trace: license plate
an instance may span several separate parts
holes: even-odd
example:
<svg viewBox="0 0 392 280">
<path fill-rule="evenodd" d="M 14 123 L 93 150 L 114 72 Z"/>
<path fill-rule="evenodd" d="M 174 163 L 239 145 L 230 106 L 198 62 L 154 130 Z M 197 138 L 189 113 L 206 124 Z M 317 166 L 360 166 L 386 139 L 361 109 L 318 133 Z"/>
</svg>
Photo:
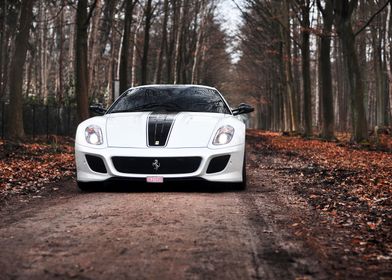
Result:
<svg viewBox="0 0 392 280">
<path fill-rule="evenodd" d="M 147 177 L 146 180 L 147 183 L 163 183 L 164 179 L 163 177 L 157 176 L 150 176 L 152 177 Z"/>
</svg>

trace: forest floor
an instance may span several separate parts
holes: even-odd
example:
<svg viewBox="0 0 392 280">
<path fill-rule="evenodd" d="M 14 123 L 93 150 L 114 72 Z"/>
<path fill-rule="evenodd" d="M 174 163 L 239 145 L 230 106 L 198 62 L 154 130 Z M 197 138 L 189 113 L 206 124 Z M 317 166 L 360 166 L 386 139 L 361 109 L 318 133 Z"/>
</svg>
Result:
<svg viewBox="0 0 392 280">
<path fill-rule="evenodd" d="M 247 279 L 251 278 L 262 279 L 392 279 L 392 153 L 366 150 L 346 142 L 333 143 L 250 130 L 248 134 L 248 190 L 234 193 L 223 185 L 216 189 L 208 185 L 202 186 L 164 185 L 159 187 L 146 185 L 135 186 L 110 186 L 102 192 L 84 193 L 77 190 L 74 176 L 73 150 L 70 139 L 53 144 L 24 144 L 16 150 L 6 151 L 0 141 L 0 249 L 0 279 L 28 278 L 33 279 L 71 278 L 76 279 L 138 278 Z"/>
</svg>

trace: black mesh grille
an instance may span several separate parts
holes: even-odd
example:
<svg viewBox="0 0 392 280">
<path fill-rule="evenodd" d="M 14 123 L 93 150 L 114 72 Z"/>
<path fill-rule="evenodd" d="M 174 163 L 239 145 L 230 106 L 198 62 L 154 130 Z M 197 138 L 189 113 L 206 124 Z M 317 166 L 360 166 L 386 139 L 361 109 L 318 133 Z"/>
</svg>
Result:
<svg viewBox="0 0 392 280">
<path fill-rule="evenodd" d="M 207 171 L 207 173 L 216 173 L 221 171 L 225 169 L 230 158 L 230 155 L 224 155 L 226 156 L 221 156 L 213 158 L 210 162 Z"/>
<path fill-rule="evenodd" d="M 90 155 L 86 155 L 86 159 L 88 164 L 90 168 L 90 169 L 96 172 L 103 173 L 107 173 L 107 171 L 105 165 L 103 161 L 100 157 Z"/>
<path fill-rule="evenodd" d="M 199 168 L 201 161 L 201 157 L 136 157 L 112 157 L 112 161 L 114 166 L 118 172 L 126 173 L 139 174 L 182 174 L 195 172 Z"/>
</svg>

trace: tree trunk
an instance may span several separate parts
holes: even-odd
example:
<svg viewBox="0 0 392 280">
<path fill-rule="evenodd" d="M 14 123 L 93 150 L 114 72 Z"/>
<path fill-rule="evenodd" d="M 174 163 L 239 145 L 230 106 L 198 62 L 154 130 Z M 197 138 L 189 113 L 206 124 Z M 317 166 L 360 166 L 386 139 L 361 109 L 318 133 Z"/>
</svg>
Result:
<svg viewBox="0 0 392 280">
<path fill-rule="evenodd" d="M 335 128 L 335 120 L 333 102 L 332 82 L 331 67 L 331 59 L 330 55 L 331 51 L 331 35 L 333 20 L 333 7 L 331 1 L 326 1 L 326 4 L 324 8 L 321 7 L 320 0 L 318 0 L 317 4 L 322 13 L 324 25 L 323 26 L 323 31 L 321 36 L 320 53 L 319 59 L 320 71 L 321 94 L 322 125 L 321 137 L 327 140 L 331 140 L 335 138 L 334 134 Z"/>
<path fill-rule="evenodd" d="M 193 65 L 192 67 L 191 84 L 197 84 L 198 82 L 198 72 L 199 58 L 203 42 L 202 43 L 203 40 L 205 25 L 207 14 L 207 5 L 206 1 L 202 1 L 201 14 L 201 24 L 198 31 L 195 51 Z"/>
<path fill-rule="evenodd" d="M 6 33 L 7 17 L 6 18 L 7 4 L 7 0 L 4 0 L 0 8 L 0 19 L 2 19 L 0 22 L 0 101 L 5 95 L 5 93 L 3 85 L 5 81 L 4 79 L 5 75 L 4 74 L 7 68 L 3 66 L 6 60 L 6 55 L 5 57 L 7 43 L 9 39 Z"/>
<path fill-rule="evenodd" d="M 123 92 L 130 87 L 129 77 L 131 77 L 128 63 L 129 59 L 130 41 L 130 37 L 133 9 L 136 2 L 129 0 L 126 3 L 125 12 L 124 25 L 121 49 L 119 70 L 120 92 Z"/>
<path fill-rule="evenodd" d="M 284 44 L 284 58 L 283 56 L 284 64 L 284 73 L 286 89 L 287 99 L 286 116 L 288 117 L 287 124 L 289 131 L 293 132 L 298 131 L 298 121 L 296 116 L 295 107 L 296 109 L 295 102 L 295 97 L 292 74 L 291 51 L 290 25 L 290 21 L 288 0 L 283 0 L 283 22 L 284 26 L 282 29 L 283 36 L 282 36 Z"/>
<path fill-rule="evenodd" d="M 180 0 L 179 3 L 181 5 L 180 10 L 180 17 L 177 32 L 177 34 L 175 46 L 174 69 L 174 79 L 173 83 L 177 85 L 180 81 L 181 65 L 181 59 L 182 41 L 182 37 L 185 18 L 185 9 L 186 1 L 188 0 L 184 0 L 182 1 Z"/>
<path fill-rule="evenodd" d="M 304 114 L 304 121 L 305 127 L 304 136 L 308 137 L 312 136 L 312 106 L 310 74 L 310 35 L 309 31 L 310 27 L 310 1 L 308 0 L 301 6 L 302 12 L 302 25 L 303 29 L 302 34 L 302 43 L 301 47 L 302 55 L 302 69 L 304 101 L 304 108 L 303 106 Z"/>
<path fill-rule="evenodd" d="M 58 89 L 57 96 L 60 104 L 63 104 L 64 100 L 64 36 L 63 32 L 64 24 L 64 11 L 61 11 L 58 21 L 59 50 L 58 69 L 57 73 L 58 75 Z M 65 5 L 64 0 L 63 0 L 61 5 Z"/>
<path fill-rule="evenodd" d="M 155 74 L 154 83 L 157 84 L 161 83 L 162 74 L 163 62 L 163 57 L 165 53 L 165 50 L 167 46 L 167 27 L 169 12 L 169 2 L 168 0 L 164 0 L 164 16 L 162 28 L 162 37 L 160 46 L 158 52 L 158 56 L 156 70 Z"/>
<path fill-rule="evenodd" d="M 139 30 L 141 27 L 143 19 L 141 10 L 140 9 L 137 18 L 138 18 L 138 22 L 134 32 L 133 42 L 132 61 L 131 81 L 131 85 L 133 88 L 136 84 L 137 76 L 136 70 L 137 64 L 137 59 L 138 55 L 137 50 L 137 45 Z"/>
<path fill-rule="evenodd" d="M 171 0 L 173 12 L 172 13 L 170 19 L 171 24 L 170 33 L 166 50 L 166 82 L 171 83 L 173 83 L 174 79 L 174 61 L 176 53 L 175 52 L 176 42 L 178 30 L 179 20 L 179 16 L 181 9 L 182 1 L 180 0 Z"/>
<path fill-rule="evenodd" d="M 30 29 L 32 21 L 34 0 L 23 0 L 21 4 L 21 11 L 18 30 L 15 39 L 15 48 L 10 69 L 10 101 L 6 126 L 6 138 L 13 140 L 20 140 L 24 138 L 23 108 L 23 70 L 26 59 L 28 41 Z"/>
<path fill-rule="evenodd" d="M 141 65 L 141 84 L 143 85 L 147 84 L 148 76 L 147 78 L 148 72 L 148 53 L 149 49 L 150 33 L 152 13 L 152 0 L 147 0 L 146 4 L 145 13 L 145 21 L 144 38 L 143 51 L 143 55 Z"/>
<path fill-rule="evenodd" d="M 99 46 L 100 44 L 99 58 L 105 60 L 102 55 L 107 54 L 106 47 L 109 43 L 110 47 L 110 53 L 107 59 L 107 71 L 105 71 L 104 76 L 106 85 L 105 86 L 107 94 L 106 103 L 111 104 L 114 100 L 115 96 L 114 91 L 114 81 L 119 78 L 114 75 L 116 67 L 116 55 L 118 48 L 118 42 L 121 35 L 119 36 L 118 32 L 114 32 L 116 27 L 114 23 L 117 0 L 102 0 L 103 4 L 102 19 L 100 25 L 100 33 Z"/>
<path fill-rule="evenodd" d="M 111 32 L 115 26 L 114 24 L 115 14 L 117 2 L 119 0 L 100 0 L 103 1 L 103 14 L 100 27 L 100 44 L 103 48 L 101 50 L 102 53 L 105 49 L 106 43 L 110 40 L 111 45 L 113 45 L 116 40 L 112 38 L 110 38 L 111 34 L 115 33 Z"/>
<path fill-rule="evenodd" d="M 40 15 L 42 20 L 43 20 L 40 25 L 40 51 L 40 81 L 41 99 L 43 100 L 44 104 L 46 104 L 48 100 L 48 81 L 47 83 L 48 75 L 48 70 L 47 47 L 48 47 L 47 40 L 47 35 L 48 31 L 46 22 L 47 18 L 46 3 L 42 2 L 40 4 Z"/>
<path fill-rule="evenodd" d="M 373 46 L 373 64 L 375 76 L 376 103 L 376 126 L 387 126 L 387 115 L 385 114 L 387 105 L 387 100 L 388 94 L 386 94 L 386 89 L 384 85 L 384 73 L 382 55 L 382 42 L 383 36 L 379 33 L 381 33 L 379 29 L 377 30 L 373 30 L 372 34 Z"/>
<path fill-rule="evenodd" d="M 388 121 L 391 122 L 392 116 L 392 18 L 391 20 L 392 14 L 392 3 L 388 6 L 388 10 L 387 19 L 385 25 L 385 56 L 386 60 L 385 62 L 387 71 L 388 81 L 388 88 L 389 96 L 386 98 L 389 98 L 389 108 L 388 108 L 386 113 L 388 116 Z"/>
<path fill-rule="evenodd" d="M 114 46 L 114 42 L 118 36 L 115 35 L 117 34 L 113 34 L 112 38 L 110 54 L 109 64 L 109 68 L 107 72 L 107 87 L 106 85 L 107 90 L 109 97 L 108 95 L 107 103 L 109 104 L 113 103 L 115 99 L 118 96 L 115 96 L 114 87 L 114 83 L 115 77 L 114 73 L 116 62 L 115 64 L 116 58 L 115 50 Z"/>
<path fill-rule="evenodd" d="M 352 138 L 356 142 L 366 141 L 368 138 L 368 128 L 364 102 L 364 92 L 362 75 L 355 46 L 355 36 L 352 27 L 351 20 L 352 14 L 357 4 L 358 0 L 343 0 L 335 3 L 335 12 L 337 16 L 337 31 L 342 44 L 342 49 L 348 75 L 350 88 L 351 114 L 352 119 L 351 120 L 353 132 Z"/>
<path fill-rule="evenodd" d="M 385 40 L 384 49 L 384 57 L 386 73 L 386 110 L 385 114 L 386 114 L 387 125 L 390 125 L 392 121 L 392 22 L 391 18 L 392 10 L 392 2 L 388 6 L 388 10 L 386 18 L 385 25 L 384 42 Z"/>
<path fill-rule="evenodd" d="M 102 4 L 101 0 L 96 0 L 95 12 L 92 18 L 91 30 L 89 36 L 89 40 L 88 47 L 90 52 L 88 61 L 89 65 L 88 70 L 88 77 L 90 90 L 89 95 L 91 97 L 95 97 L 95 85 L 94 87 L 95 82 L 94 75 L 96 67 L 96 62 L 98 57 L 99 49 L 98 30 L 99 32 L 99 22 L 101 14 Z"/>
<path fill-rule="evenodd" d="M 75 36 L 76 28 L 75 24 L 74 24 L 69 27 L 69 34 L 71 34 L 69 37 L 69 46 L 68 50 L 66 68 L 67 69 L 66 76 L 67 88 L 66 92 L 66 96 L 69 100 L 70 91 L 71 93 L 70 88 L 73 88 L 75 85 L 75 71 L 76 73 L 75 65 L 76 67 L 75 58 Z M 67 14 L 72 22 L 76 22 L 76 13 L 74 13 L 68 14 L 67 12 Z"/>
<path fill-rule="evenodd" d="M 87 33 L 89 22 L 88 14 L 87 12 L 88 0 L 79 0 L 77 5 L 76 26 L 75 56 L 76 61 L 75 66 L 75 90 L 77 105 L 78 121 L 81 122 L 89 117 L 88 98 L 89 89 L 88 72 L 88 43 L 87 45 L 88 31 Z"/>
</svg>

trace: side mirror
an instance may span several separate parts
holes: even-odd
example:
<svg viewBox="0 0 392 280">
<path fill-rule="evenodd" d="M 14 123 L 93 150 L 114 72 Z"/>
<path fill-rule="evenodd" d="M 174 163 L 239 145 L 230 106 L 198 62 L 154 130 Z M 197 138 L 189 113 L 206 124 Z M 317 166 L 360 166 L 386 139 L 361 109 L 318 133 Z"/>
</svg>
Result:
<svg viewBox="0 0 392 280">
<path fill-rule="evenodd" d="M 242 114 L 245 114 L 250 113 L 254 111 L 254 108 L 250 105 L 243 103 L 241 103 L 236 109 L 232 110 L 234 116 Z"/>
<path fill-rule="evenodd" d="M 95 105 L 91 105 L 89 108 L 90 111 L 98 115 L 104 115 L 106 113 L 107 109 L 106 109 L 101 105 L 103 104 L 93 104 Z"/>
</svg>

